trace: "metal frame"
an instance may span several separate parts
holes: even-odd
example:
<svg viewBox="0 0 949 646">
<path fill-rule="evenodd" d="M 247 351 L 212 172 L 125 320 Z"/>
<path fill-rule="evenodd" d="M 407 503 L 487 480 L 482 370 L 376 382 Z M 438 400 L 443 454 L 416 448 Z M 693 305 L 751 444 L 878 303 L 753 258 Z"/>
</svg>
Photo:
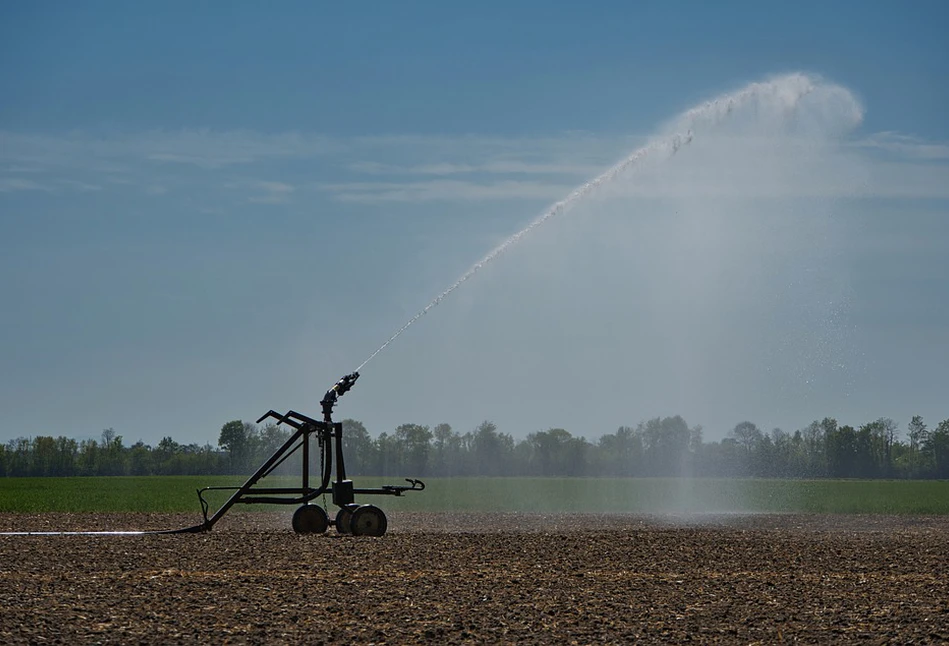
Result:
<svg viewBox="0 0 949 646">
<path fill-rule="evenodd" d="M 341 423 L 332 421 L 332 410 L 338 398 L 352 387 L 360 374 L 353 373 L 342 378 L 327 392 L 322 401 L 324 419 L 319 421 L 292 410 L 282 415 L 272 409 L 258 419 L 257 423 L 272 418 L 295 429 L 283 445 L 272 455 L 240 487 L 210 486 L 197 490 L 204 520 L 202 524 L 168 533 L 193 533 L 209 531 L 236 504 L 268 504 L 305 505 L 317 497 L 330 493 L 334 504 L 341 509 L 354 503 L 354 495 L 386 495 L 401 496 L 404 491 L 424 491 L 425 484 L 419 479 L 406 479 L 409 485 L 384 485 L 378 488 L 356 488 L 346 476 L 342 442 L 343 428 Z M 271 473 L 288 458 L 302 448 L 302 481 L 300 487 L 286 487 L 264 488 L 256 487 L 257 483 Z M 315 434 L 319 443 L 322 469 L 320 485 L 316 488 L 310 487 L 310 438 Z M 208 491 L 235 491 L 210 517 L 209 506 L 203 494 Z M 335 455 L 336 479 L 332 482 Z"/>
</svg>

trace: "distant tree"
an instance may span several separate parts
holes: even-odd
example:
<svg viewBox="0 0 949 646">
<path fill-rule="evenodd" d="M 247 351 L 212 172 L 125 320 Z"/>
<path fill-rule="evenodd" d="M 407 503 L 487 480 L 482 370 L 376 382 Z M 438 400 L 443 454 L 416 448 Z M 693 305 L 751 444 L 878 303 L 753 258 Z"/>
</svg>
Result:
<svg viewBox="0 0 949 646">
<path fill-rule="evenodd" d="M 439 423 L 433 430 L 434 448 L 438 451 L 444 450 L 447 446 L 453 434 L 452 427 L 446 423 Z"/>
<path fill-rule="evenodd" d="M 100 449 L 99 463 L 97 471 L 98 475 L 122 475 L 126 473 L 125 457 L 125 453 L 122 436 L 116 434 L 112 427 L 102 430 L 101 437 L 102 441 Z"/>
<path fill-rule="evenodd" d="M 734 439 L 739 450 L 741 466 L 741 475 L 756 475 L 760 470 L 759 464 L 762 460 L 760 449 L 765 438 L 761 430 L 753 423 L 749 421 L 743 421 L 736 425 L 728 435 Z"/>
<path fill-rule="evenodd" d="M 925 450 L 932 455 L 933 463 L 933 467 L 932 476 L 939 479 L 949 479 L 949 418 L 939 423 L 929 436 Z"/>
<path fill-rule="evenodd" d="M 856 431 L 850 426 L 837 427 L 835 421 L 833 426 L 828 428 L 825 434 L 827 467 L 830 477 L 843 478 L 855 477 L 857 469 L 857 444 Z"/>
<path fill-rule="evenodd" d="M 181 473 L 183 465 L 181 445 L 170 436 L 166 436 L 161 439 L 156 447 L 152 452 L 153 464 L 154 473 L 160 475 L 171 475 Z"/>
<path fill-rule="evenodd" d="M 494 476 L 507 474 L 509 462 L 513 454 L 514 446 L 513 438 L 502 433 L 498 433 L 496 425 L 489 421 L 484 421 L 475 430 L 471 439 L 471 447 L 478 475 Z"/>
<path fill-rule="evenodd" d="M 202 445 L 192 443 L 187 445 L 179 445 L 176 456 L 178 472 L 185 475 L 204 475 L 222 473 L 221 453 L 208 443 Z"/>
<path fill-rule="evenodd" d="M 759 442 L 761 442 L 763 435 L 759 428 L 754 423 L 747 421 L 743 421 L 735 426 L 730 434 L 743 449 L 749 454 L 753 452 Z"/>
<path fill-rule="evenodd" d="M 381 432 L 375 443 L 375 463 L 372 471 L 378 475 L 384 476 L 397 475 L 401 468 L 401 443 L 394 437 L 385 432 Z"/>
<path fill-rule="evenodd" d="M 30 474 L 35 476 L 46 477 L 62 475 L 56 472 L 57 455 L 56 443 L 53 437 L 49 436 L 38 436 L 32 440 L 31 452 L 32 454 L 30 461 L 31 465 Z"/>
<path fill-rule="evenodd" d="M 432 434 L 428 426 L 423 426 L 416 424 L 403 424 L 395 429 L 395 440 L 400 444 L 402 460 L 405 468 L 415 476 L 422 476 L 427 475 L 429 453 Z"/>
<path fill-rule="evenodd" d="M 828 438 L 839 430 L 838 421 L 834 418 L 823 418 L 819 424 L 819 439 L 819 444 L 813 445 L 809 448 L 817 453 L 818 466 L 819 468 L 818 475 L 827 475 L 830 470 L 828 452 Z"/>
<path fill-rule="evenodd" d="M 344 419 L 342 423 L 343 427 L 343 446 L 348 474 L 367 474 L 372 468 L 374 460 L 374 443 L 368 431 L 361 421 L 350 419 Z"/>
<path fill-rule="evenodd" d="M 772 453 L 770 463 L 767 467 L 766 475 L 787 477 L 797 475 L 794 463 L 794 449 L 791 435 L 779 428 L 774 428 L 769 437 L 772 449 Z"/>
<path fill-rule="evenodd" d="M 99 475 L 99 462 L 100 452 L 97 440 L 88 440 L 83 440 L 80 444 L 77 459 L 78 468 L 81 475 Z"/>
<path fill-rule="evenodd" d="M 258 433 L 257 464 L 261 464 L 283 446 L 290 439 L 291 431 L 272 423 L 264 426 Z M 299 473 L 299 463 L 291 464 L 292 458 L 280 465 L 275 473 Z M 204 451 L 199 447 L 194 447 L 192 452 L 196 455 L 200 455 Z"/>
<path fill-rule="evenodd" d="M 246 445 L 246 455 L 243 466 L 243 472 L 255 471 L 270 455 L 270 453 L 266 453 L 262 445 L 261 431 L 255 423 L 243 422 Z"/>
<path fill-rule="evenodd" d="M 129 474 L 139 476 L 155 474 L 154 466 L 152 462 L 151 449 L 140 440 L 129 448 Z"/>
<path fill-rule="evenodd" d="M 689 450 L 693 455 L 698 456 L 701 452 L 703 444 L 703 428 L 700 424 L 695 426 L 690 429 L 690 443 Z"/>
<path fill-rule="evenodd" d="M 221 429 L 218 441 L 218 445 L 227 452 L 232 473 L 237 473 L 244 469 L 250 449 L 246 425 L 240 420 L 233 420 L 224 424 Z"/>
<path fill-rule="evenodd" d="M 637 431 L 643 441 L 644 471 L 642 475 L 652 476 L 665 475 L 664 470 L 667 466 L 665 463 L 663 430 L 661 418 L 657 417 L 638 424 Z"/>
<path fill-rule="evenodd" d="M 570 447 L 571 434 L 564 429 L 554 428 L 546 431 L 541 431 L 529 434 L 526 439 L 531 448 L 532 460 L 535 472 L 539 475 L 549 476 L 558 475 L 566 475 L 569 458 L 568 454 Z"/>
<path fill-rule="evenodd" d="M 746 471 L 745 457 L 744 450 L 733 437 L 726 437 L 720 443 L 720 460 L 721 468 L 720 475 L 728 477 L 734 477 L 740 475 L 744 475 Z"/>
<path fill-rule="evenodd" d="M 929 432 L 927 426 L 923 420 L 922 416 L 914 415 L 908 425 L 909 453 L 908 452 L 909 472 L 910 477 L 917 477 L 931 466 L 931 461 L 927 459 L 929 456 L 923 452 L 923 447 L 929 443 Z"/>
<path fill-rule="evenodd" d="M 627 426 L 620 426 L 614 434 L 607 434 L 600 437 L 597 444 L 600 465 L 604 475 L 621 476 L 632 476 L 640 471 L 643 451 L 643 442 L 641 434 L 634 428 Z"/>
<path fill-rule="evenodd" d="M 675 476 L 688 473 L 691 469 L 691 457 L 689 451 L 692 433 L 684 419 L 680 416 L 661 418 L 654 418 L 640 423 L 637 428 L 637 433 L 642 437 L 643 449 L 643 475 L 656 476 Z"/>
<path fill-rule="evenodd" d="M 814 421 L 801 432 L 801 460 L 803 467 L 803 475 L 814 477 L 821 477 L 828 474 L 828 454 L 827 437 L 837 432 L 837 421 L 832 418 L 825 418 L 821 421 Z"/>
<path fill-rule="evenodd" d="M 59 476 L 72 476 L 77 474 L 76 460 L 79 446 L 75 439 L 59 436 L 56 440 L 56 464 L 54 470 Z"/>
<path fill-rule="evenodd" d="M 875 453 L 875 427 L 872 422 L 857 428 L 855 432 L 853 466 L 849 477 L 866 478 L 874 477 L 878 472 L 878 465 Z"/>
<path fill-rule="evenodd" d="M 882 417 L 876 420 L 873 425 L 874 441 L 874 455 L 877 466 L 879 476 L 884 477 L 891 477 L 893 470 L 893 462 L 892 458 L 893 448 L 897 440 L 899 432 L 899 425 L 891 418 Z"/>
<path fill-rule="evenodd" d="M 7 445 L 6 453 L 7 459 L 7 474 L 16 477 L 23 477 L 31 475 L 33 463 L 32 442 L 27 438 L 21 437 L 10 441 Z"/>
<path fill-rule="evenodd" d="M 433 447 L 431 459 L 432 472 L 437 475 L 454 475 L 458 465 L 458 439 L 457 434 L 453 432 L 452 427 L 446 423 L 440 423 L 433 428 Z"/>
<path fill-rule="evenodd" d="M 566 456 L 565 475 L 575 477 L 587 475 L 588 469 L 588 463 L 591 446 L 585 437 L 572 437 L 567 441 L 566 452 Z"/>
</svg>

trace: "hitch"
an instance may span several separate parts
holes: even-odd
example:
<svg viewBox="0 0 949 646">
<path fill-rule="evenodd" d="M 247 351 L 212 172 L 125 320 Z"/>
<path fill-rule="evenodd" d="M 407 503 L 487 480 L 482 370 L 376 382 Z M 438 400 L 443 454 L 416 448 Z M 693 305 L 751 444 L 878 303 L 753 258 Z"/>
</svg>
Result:
<svg viewBox="0 0 949 646">
<path fill-rule="evenodd" d="M 425 484 L 419 479 L 406 479 L 409 485 L 384 485 L 378 488 L 358 488 L 346 477 L 342 438 L 343 432 L 342 424 L 332 420 L 332 412 L 339 398 L 351 389 L 359 377 L 358 371 L 340 378 L 325 394 L 321 401 L 323 420 L 317 420 L 292 410 L 284 414 L 271 410 L 260 417 L 258 423 L 270 418 L 295 429 L 287 441 L 252 475 L 239 487 L 210 486 L 197 490 L 204 522 L 200 525 L 170 532 L 183 533 L 210 531 L 215 523 L 236 504 L 273 504 L 300 505 L 293 515 L 292 526 L 296 533 L 324 533 L 332 524 L 340 534 L 383 536 L 387 530 L 387 518 L 380 508 L 367 504 L 355 504 L 354 495 L 383 495 L 400 496 L 407 491 L 423 491 Z M 300 487 L 256 487 L 258 483 L 298 450 L 302 452 L 302 481 Z M 318 487 L 311 487 L 309 481 L 310 439 L 314 434 L 317 438 L 320 452 L 321 480 Z M 209 505 L 204 496 L 207 491 L 231 491 L 235 492 L 210 516 Z M 338 509 L 332 521 L 324 508 L 310 502 L 327 493 L 331 494 L 333 503 Z"/>
<path fill-rule="evenodd" d="M 382 489 L 392 492 L 393 495 L 399 496 L 406 491 L 421 491 L 425 489 L 424 483 L 421 480 L 405 478 L 406 482 L 409 482 L 411 486 L 397 485 L 383 485 Z"/>
</svg>

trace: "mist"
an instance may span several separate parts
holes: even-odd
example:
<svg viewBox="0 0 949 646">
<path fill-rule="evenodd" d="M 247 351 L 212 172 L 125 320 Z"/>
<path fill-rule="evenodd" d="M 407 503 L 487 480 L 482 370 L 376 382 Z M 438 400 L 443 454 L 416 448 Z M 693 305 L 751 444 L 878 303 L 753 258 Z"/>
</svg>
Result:
<svg viewBox="0 0 949 646">
<path fill-rule="evenodd" d="M 687 131 L 695 137 L 675 153 L 619 174 L 573 206 L 568 213 L 548 219 L 454 294 L 371 364 L 361 396 L 374 402 L 375 417 L 432 423 L 445 421 L 467 429 L 488 418 L 516 437 L 555 426 L 589 439 L 653 416 L 679 415 L 706 428 L 708 437 L 718 439 L 739 421 L 751 418 L 763 428 L 802 426 L 815 417 L 834 413 L 864 368 L 852 340 L 850 273 L 840 251 L 852 233 L 850 220 L 868 183 L 868 169 L 847 144 L 847 134 L 860 124 L 863 108 L 845 88 L 794 74 L 776 80 L 777 91 L 759 93 L 753 101 L 733 101 L 713 119 L 690 119 L 691 111 L 661 127 L 653 141 Z M 790 101 L 787 87 L 802 83 L 809 88 Z"/>
</svg>

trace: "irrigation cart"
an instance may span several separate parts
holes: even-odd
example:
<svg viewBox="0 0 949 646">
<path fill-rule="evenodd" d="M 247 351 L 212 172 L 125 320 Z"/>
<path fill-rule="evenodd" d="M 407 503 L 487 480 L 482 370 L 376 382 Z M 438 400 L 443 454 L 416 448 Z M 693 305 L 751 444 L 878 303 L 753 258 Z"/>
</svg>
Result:
<svg viewBox="0 0 949 646">
<path fill-rule="evenodd" d="M 401 496 L 404 491 L 422 491 L 426 486 L 419 479 L 406 479 L 407 485 L 384 485 L 379 488 L 357 488 L 346 476 L 342 442 L 343 428 L 341 423 L 332 421 L 332 412 L 338 398 L 350 390 L 360 375 L 357 371 L 341 378 L 324 396 L 321 401 L 323 420 L 319 421 L 291 410 L 282 415 L 272 409 L 258 419 L 257 424 L 269 418 L 295 429 L 287 441 L 240 487 L 211 486 L 197 491 L 204 519 L 203 524 L 175 531 L 177 534 L 210 531 L 215 523 L 236 504 L 267 504 L 300 505 L 292 516 L 292 529 L 299 534 L 324 533 L 332 524 L 338 533 L 366 536 L 382 536 L 387 530 L 387 519 L 382 510 L 372 504 L 355 504 L 355 495 L 384 495 Z M 300 487 L 258 487 L 258 483 L 297 451 L 302 451 L 302 481 Z M 310 440 L 313 435 L 317 438 L 320 453 L 321 479 L 319 487 L 310 487 Z M 209 505 L 204 496 L 205 492 L 222 490 L 235 492 L 209 517 Z M 338 509 L 332 521 L 324 508 L 312 501 L 327 493 L 331 494 L 333 503 Z M 333 482 L 334 458 L 336 478 Z"/>
</svg>

